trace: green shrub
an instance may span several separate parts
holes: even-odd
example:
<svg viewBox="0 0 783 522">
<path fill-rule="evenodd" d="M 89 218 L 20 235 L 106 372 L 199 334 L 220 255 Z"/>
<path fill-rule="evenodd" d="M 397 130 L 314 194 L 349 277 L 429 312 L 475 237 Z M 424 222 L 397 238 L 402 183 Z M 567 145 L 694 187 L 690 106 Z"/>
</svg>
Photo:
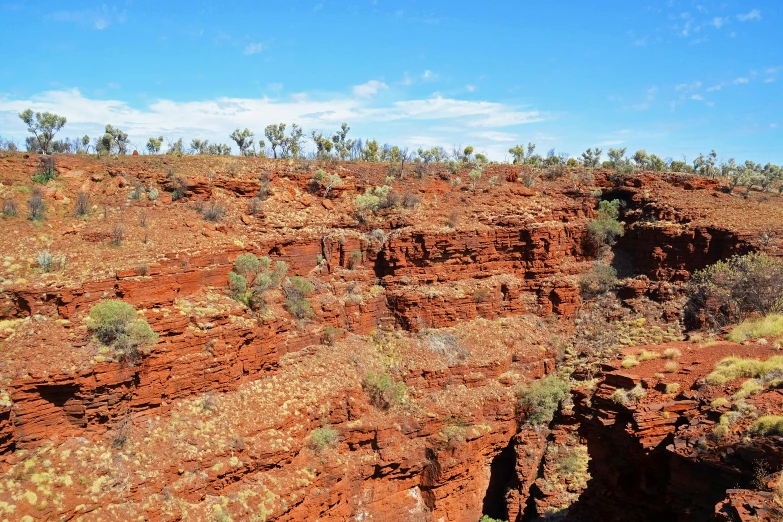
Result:
<svg viewBox="0 0 783 522">
<path fill-rule="evenodd" d="M 760 319 L 748 319 L 744 321 L 730 332 L 727 338 L 730 341 L 739 343 L 749 339 L 754 339 L 762 337 L 775 337 L 783 334 L 783 315 L 779 314 L 772 314 Z"/>
<path fill-rule="evenodd" d="M 535 382 L 520 391 L 518 402 L 519 408 L 526 414 L 527 422 L 535 426 L 549 423 L 553 418 L 555 412 L 570 391 L 570 385 L 566 382 L 555 376 L 548 376 Z"/>
<path fill-rule="evenodd" d="M 691 326 L 698 327 L 705 325 L 712 328 L 720 328 L 744 319 L 753 314 L 769 315 L 783 312 L 783 260 L 774 258 L 762 253 L 752 253 L 744 256 L 735 256 L 726 261 L 720 261 L 702 270 L 694 272 L 687 286 L 686 294 L 688 299 L 685 306 L 685 319 Z"/>
<path fill-rule="evenodd" d="M 285 262 L 277 261 L 274 268 L 270 273 L 271 259 L 265 256 L 259 259 L 251 253 L 241 255 L 236 258 L 233 271 L 229 273 L 229 291 L 232 298 L 255 310 L 263 309 L 266 304 L 264 297 L 264 293 L 271 288 L 278 287 L 285 276 L 288 266 Z"/>
<path fill-rule="evenodd" d="M 291 314 L 298 319 L 310 319 L 314 314 L 312 307 L 306 298 L 313 290 L 313 285 L 306 279 L 300 276 L 291 276 L 284 288 L 286 307 Z"/>
<path fill-rule="evenodd" d="M 153 345 L 157 342 L 158 335 L 152 330 L 146 320 L 137 318 L 137 312 L 131 305 L 119 300 L 105 300 L 93 306 L 90 311 L 88 326 L 95 334 L 98 341 L 105 345 L 113 347 L 118 354 L 120 359 L 133 364 L 139 359 L 141 350 L 145 347 Z"/>
<path fill-rule="evenodd" d="M 753 434 L 764 436 L 779 435 L 777 436 L 783 435 L 783 416 L 773 416 L 763 416 L 756 420 L 750 428 L 749 431 Z"/>
<path fill-rule="evenodd" d="M 580 276 L 579 283 L 582 295 L 585 299 L 591 299 L 608 292 L 614 289 L 617 281 L 617 273 L 615 269 L 606 263 L 596 261 L 591 272 Z"/>
<path fill-rule="evenodd" d="M 362 381 L 362 388 L 368 396 L 370 403 L 374 406 L 383 410 L 387 410 L 395 405 L 400 405 L 404 403 L 407 396 L 407 389 L 404 382 L 395 382 L 389 373 L 385 372 L 380 373 L 372 372 L 368 372 L 364 377 Z"/>
<path fill-rule="evenodd" d="M 711 401 L 710 406 L 712 409 L 716 409 L 729 404 L 729 400 L 724 397 L 720 397 Z"/>
<path fill-rule="evenodd" d="M 312 449 L 317 452 L 319 452 L 328 447 L 336 443 L 338 439 L 338 431 L 330 427 L 320 427 L 322 428 L 317 428 L 311 432 L 308 445 Z"/>
<path fill-rule="evenodd" d="M 622 223 L 618 220 L 620 200 L 614 200 L 612 201 L 600 201 L 596 218 L 588 223 L 588 232 L 594 244 L 598 246 L 605 245 L 613 245 L 617 237 L 624 235 L 624 228 Z"/>
</svg>

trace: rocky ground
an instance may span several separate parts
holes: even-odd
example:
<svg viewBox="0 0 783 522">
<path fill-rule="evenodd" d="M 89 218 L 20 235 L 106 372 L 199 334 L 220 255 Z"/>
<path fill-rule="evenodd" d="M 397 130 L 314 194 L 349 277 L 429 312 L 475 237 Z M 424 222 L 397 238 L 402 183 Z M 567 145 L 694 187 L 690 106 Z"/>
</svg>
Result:
<svg viewBox="0 0 783 522">
<path fill-rule="evenodd" d="M 421 179 L 411 170 L 404 179 L 389 178 L 388 165 L 188 156 L 56 157 L 57 178 L 43 186 L 30 181 L 38 166 L 36 156 L 19 153 L 0 156 L 0 199 L 14 200 L 19 215 L 3 217 L 0 252 L 0 520 L 477 520 L 484 514 L 504 520 L 564 517 L 577 520 L 742 520 L 774 515 L 774 474 L 782 465 L 778 439 L 746 434 L 758 416 L 780 413 L 781 395 L 774 387 L 741 399 L 733 398 L 743 381 L 709 385 L 705 380 L 720 360 L 729 355 L 766 359 L 778 353 L 776 338 L 740 346 L 717 338 L 688 336 L 681 320 L 683 283 L 693 271 L 732 254 L 760 250 L 781 253 L 782 196 L 756 192 L 731 194 L 716 181 L 677 174 L 646 173 L 616 180 L 607 172 L 569 173 L 552 180 L 542 171 L 532 188 L 519 182 L 520 166 L 490 165 L 474 189 L 464 171 L 452 175 L 436 165 Z M 246 252 L 288 263 L 288 274 L 304 276 L 313 284 L 311 319 L 297 319 L 288 312 L 282 290 L 269 291 L 265 310 L 254 312 L 230 297 L 227 278 L 237 256 Z M 128 364 L 92 337 L 86 321 L 91 306 L 110 297 L 132 304 L 160 337 L 137 364 Z M 548 425 L 531 426 L 516 404 L 519 390 L 554 372 L 575 378 L 573 397 Z M 611 250 L 594 248 L 586 229 L 600 199 L 621 199 L 626 233 Z M 618 269 L 617 297 L 583 300 L 579 281 L 599 259 Z M 389 183 L 391 195 L 375 212 L 355 208 L 356 196 Z M 44 220 L 27 220 L 27 200 L 40 188 L 46 208 Z M 312 180 L 319 169 L 341 178 L 330 190 Z M 742 410 L 718 439 L 712 435 L 725 413 Z M 43 271 L 37 258 L 44 249 L 56 260 L 54 270 Z M 644 396 L 621 404 L 616 391 L 638 389 Z M 86 216 L 74 213 L 80 191 L 89 197 Z M 622 367 L 629 355 L 642 362 Z M 217 208 L 219 220 L 204 219 Z"/>
</svg>

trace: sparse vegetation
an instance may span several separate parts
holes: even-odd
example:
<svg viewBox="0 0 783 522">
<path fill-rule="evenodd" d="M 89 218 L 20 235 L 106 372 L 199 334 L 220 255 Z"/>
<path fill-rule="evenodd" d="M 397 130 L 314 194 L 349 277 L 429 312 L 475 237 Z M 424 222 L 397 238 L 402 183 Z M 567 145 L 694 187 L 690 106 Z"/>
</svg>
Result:
<svg viewBox="0 0 783 522">
<path fill-rule="evenodd" d="M 617 273 L 615 269 L 606 263 L 596 261 L 591 272 L 580 276 L 579 283 L 582 295 L 585 299 L 593 299 L 599 295 L 604 294 L 614 289 L 617 279 Z"/>
<path fill-rule="evenodd" d="M 335 343 L 337 339 L 344 331 L 331 325 L 326 325 L 321 334 L 321 342 L 326 345 L 331 346 Z"/>
<path fill-rule="evenodd" d="M 314 451 L 319 452 L 335 444 L 338 439 L 338 431 L 328 426 L 323 427 L 314 429 L 310 434 L 308 446 Z"/>
<path fill-rule="evenodd" d="M 314 289 L 312 284 L 306 278 L 299 276 L 291 276 L 283 287 L 285 298 L 286 309 L 297 319 L 309 319 L 314 315 L 314 311 L 307 298 Z"/>
<path fill-rule="evenodd" d="M 616 239 L 624 235 L 624 229 L 623 225 L 619 220 L 619 214 L 620 200 L 614 200 L 612 201 L 601 201 L 595 218 L 588 223 L 588 232 L 594 245 L 598 247 L 605 245 L 610 246 L 615 243 Z"/>
<path fill-rule="evenodd" d="M 676 348 L 668 348 L 664 350 L 663 355 L 664 358 L 670 360 L 676 359 L 680 357 L 681 355 L 681 351 Z"/>
<path fill-rule="evenodd" d="M 611 396 L 612 401 L 623 406 L 629 406 L 638 403 L 647 394 L 641 384 L 638 384 L 630 390 L 621 388 L 616 389 Z"/>
<path fill-rule="evenodd" d="M 783 312 L 783 260 L 774 258 L 762 253 L 752 253 L 744 256 L 735 256 L 726 261 L 721 261 L 701 270 L 694 272 L 687 288 L 688 301 L 685 306 L 685 318 L 694 326 L 705 325 L 711 328 L 720 328 L 745 319 L 754 314 L 770 315 Z"/>
<path fill-rule="evenodd" d="M 38 187 L 34 188 L 30 197 L 28 200 L 28 219 L 35 221 L 39 221 L 43 219 L 46 210 L 46 206 L 43 200 L 43 194 Z"/>
<path fill-rule="evenodd" d="M 428 350 L 440 356 L 446 358 L 449 366 L 456 364 L 464 363 L 470 355 L 469 349 L 452 334 L 435 330 L 424 330 L 418 335 L 422 343 Z"/>
<path fill-rule="evenodd" d="M 763 337 L 775 337 L 783 335 L 783 314 L 771 314 L 760 319 L 747 319 L 733 329 L 726 338 L 730 341 L 740 343 L 746 340 L 757 339 Z"/>
<path fill-rule="evenodd" d="M 202 215 L 205 220 L 212 222 L 216 222 L 220 221 L 225 214 L 226 210 L 224 206 L 220 203 L 214 200 L 208 202 L 205 206 L 202 211 Z"/>
<path fill-rule="evenodd" d="M 132 365 L 138 361 L 144 349 L 155 344 L 158 336 L 150 327 L 146 320 L 142 318 L 137 318 L 137 312 L 131 305 L 119 300 L 105 300 L 93 306 L 89 313 L 88 326 L 93 331 L 98 342 L 104 345 L 112 347 L 120 360 Z"/>
<path fill-rule="evenodd" d="M 750 433 L 761 436 L 770 436 L 775 435 L 779 436 L 783 435 L 783 416 L 766 415 L 761 417 L 754 422 L 749 429 Z"/>
<path fill-rule="evenodd" d="M 264 309 L 266 305 L 264 294 L 270 289 L 280 286 L 288 269 L 288 265 L 281 261 L 276 262 L 274 268 L 271 270 L 271 259 L 265 256 L 260 258 L 248 253 L 238 256 L 234 265 L 234 271 L 229 273 L 229 290 L 231 297 L 254 310 Z"/>
<path fill-rule="evenodd" d="M 377 408 L 383 410 L 387 410 L 393 406 L 403 404 L 407 396 L 407 389 L 404 382 L 395 382 L 389 373 L 385 372 L 368 372 L 364 377 L 362 381 L 362 387 L 367 395 L 371 404 Z"/>
<path fill-rule="evenodd" d="M 712 409 L 716 409 L 725 406 L 729 404 L 729 400 L 724 397 L 720 397 L 711 401 L 710 406 Z"/>
<path fill-rule="evenodd" d="M 117 247 L 121 246 L 122 242 L 124 238 L 124 227 L 122 223 L 116 223 L 112 229 L 112 244 Z"/>
<path fill-rule="evenodd" d="M 639 361 L 635 356 L 629 355 L 623 359 L 621 363 L 621 367 L 626 369 L 634 367 L 638 365 Z"/>
<path fill-rule="evenodd" d="M 555 376 L 548 376 L 534 382 L 520 391 L 518 401 L 519 408 L 526 416 L 526 421 L 535 426 L 547 424 L 552 420 L 560 404 L 570 391 L 570 385 L 565 381 Z"/>
<path fill-rule="evenodd" d="M 65 256 L 53 256 L 48 250 L 44 250 L 37 253 L 36 258 L 39 268 L 46 273 L 61 270 L 65 268 Z"/>
<path fill-rule="evenodd" d="M 669 361 L 665 363 L 664 367 L 664 371 L 667 373 L 675 373 L 677 372 L 679 368 L 679 364 L 675 361 Z"/>
<path fill-rule="evenodd" d="M 13 199 L 9 198 L 5 198 L 3 201 L 3 215 L 5 218 L 17 216 L 18 212 L 16 203 Z"/>
<path fill-rule="evenodd" d="M 737 357 L 729 357 L 722 360 L 717 364 L 714 371 L 709 374 L 706 378 L 707 383 L 711 385 L 722 385 L 734 380 L 741 378 L 756 378 L 765 379 L 768 377 L 776 377 L 783 374 L 783 356 L 774 356 L 765 361 L 761 361 L 756 359 L 745 359 Z"/>
<path fill-rule="evenodd" d="M 89 213 L 90 207 L 90 200 L 89 196 L 86 192 L 80 191 L 77 196 L 75 207 L 75 213 L 77 217 L 81 217 L 85 216 Z"/>
</svg>

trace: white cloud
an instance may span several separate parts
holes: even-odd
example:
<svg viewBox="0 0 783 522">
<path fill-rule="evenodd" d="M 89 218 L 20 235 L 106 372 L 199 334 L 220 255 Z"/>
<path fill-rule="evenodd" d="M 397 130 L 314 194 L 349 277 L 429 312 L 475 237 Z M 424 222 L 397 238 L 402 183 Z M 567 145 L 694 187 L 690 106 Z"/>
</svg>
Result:
<svg viewBox="0 0 783 522">
<path fill-rule="evenodd" d="M 364 98 L 368 98 L 376 94 L 380 90 L 389 89 L 386 83 L 375 80 L 371 80 L 363 84 L 354 86 L 353 91 L 354 95 Z"/>
<path fill-rule="evenodd" d="M 249 43 L 244 49 L 244 55 L 252 55 L 260 53 L 265 49 L 264 45 L 261 43 Z"/>
<path fill-rule="evenodd" d="M 764 80 L 764 83 L 772 83 L 776 81 L 775 78 L 768 78 Z"/>
<path fill-rule="evenodd" d="M 703 96 L 696 94 L 695 94 L 690 97 L 691 100 L 702 101 L 704 100 Z"/>
<path fill-rule="evenodd" d="M 743 14 L 737 15 L 737 19 L 742 22 L 749 21 L 756 21 L 761 20 L 761 13 L 758 9 L 754 9 L 747 13 L 748 14 Z"/>
<path fill-rule="evenodd" d="M 727 18 L 718 17 L 714 17 L 711 22 L 711 25 L 715 27 L 716 29 L 720 29 L 728 21 Z"/>
<path fill-rule="evenodd" d="M 432 81 L 437 80 L 439 75 L 430 70 L 425 70 L 421 77 L 422 77 L 423 80 Z"/>
<path fill-rule="evenodd" d="M 435 95 L 424 99 L 399 100 L 390 104 L 373 104 L 371 98 L 341 95 L 314 99 L 306 93 L 298 93 L 281 99 L 259 98 L 222 98 L 192 101 L 158 100 L 143 108 L 136 108 L 121 100 L 96 99 L 85 96 L 77 89 L 42 92 L 24 100 L 0 94 L 0 136 L 13 137 L 25 136 L 25 128 L 16 115 L 27 107 L 37 111 L 52 111 L 67 117 L 68 121 L 64 134 L 97 135 L 108 122 L 129 133 L 132 142 L 141 147 L 150 136 L 164 135 L 169 138 L 199 138 L 221 143 L 229 142 L 228 135 L 237 127 L 254 129 L 259 133 L 265 122 L 295 122 L 307 129 L 337 128 L 343 122 L 349 122 L 361 136 L 375 135 L 384 141 L 401 143 L 417 132 L 426 135 L 437 129 L 437 134 L 449 135 L 448 140 L 464 139 L 466 127 L 476 129 L 487 147 L 508 137 L 501 129 L 544 120 L 545 116 L 536 110 L 521 110 L 514 106 L 496 102 L 463 100 Z M 390 131 L 386 122 L 396 122 L 395 131 Z M 439 145 L 447 145 L 449 141 L 439 141 Z M 478 139 L 474 145 L 481 146 Z"/>
<path fill-rule="evenodd" d="M 740 77 L 738 78 L 737 78 L 732 82 L 736 85 L 749 83 L 749 79 L 745 77 Z"/>
<path fill-rule="evenodd" d="M 475 85 L 474 85 L 469 84 L 465 86 L 465 89 L 469 92 L 475 92 L 477 88 Z"/>
<path fill-rule="evenodd" d="M 708 93 L 709 92 L 719 91 L 723 88 L 724 84 L 725 83 L 721 83 L 716 85 L 715 85 L 706 89 Z"/>
</svg>

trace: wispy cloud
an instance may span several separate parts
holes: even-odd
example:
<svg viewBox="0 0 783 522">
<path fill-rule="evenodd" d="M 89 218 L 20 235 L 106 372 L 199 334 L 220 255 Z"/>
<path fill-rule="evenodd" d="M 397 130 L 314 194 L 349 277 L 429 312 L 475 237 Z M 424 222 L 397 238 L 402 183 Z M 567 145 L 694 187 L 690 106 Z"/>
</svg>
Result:
<svg viewBox="0 0 783 522">
<path fill-rule="evenodd" d="M 695 94 L 693 95 L 691 95 L 690 99 L 693 100 L 699 101 L 703 101 L 704 99 L 703 95 Z"/>
<path fill-rule="evenodd" d="M 475 85 L 469 84 L 465 86 L 466 91 L 471 92 L 475 92 L 477 88 Z"/>
<path fill-rule="evenodd" d="M 430 70 L 425 70 L 421 77 L 424 80 L 429 81 L 433 81 L 438 79 L 438 74 Z"/>
<path fill-rule="evenodd" d="M 745 77 L 738 77 L 732 82 L 736 85 L 745 84 L 749 83 L 749 79 Z"/>
<path fill-rule="evenodd" d="M 244 51 L 244 55 L 252 55 L 261 53 L 266 47 L 261 43 L 255 42 L 257 43 L 251 43 L 245 46 Z"/>
<path fill-rule="evenodd" d="M 513 142 L 517 141 L 517 136 L 513 134 L 501 132 L 493 131 L 474 132 L 472 135 L 478 138 L 483 138 L 491 141 L 498 142 Z"/>
<path fill-rule="evenodd" d="M 119 10 L 115 7 L 109 8 L 105 4 L 97 9 L 90 9 L 69 11 L 65 10 L 56 11 L 50 14 L 49 18 L 56 21 L 75 23 L 81 25 L 88 25 L 93 27 L 98 30 L 102 30 L 107 28 L 113 23 L 124 23 L 127 17 L 127 11 L 123 10 Z"/>
<path fill-rule="evenodd" d="M 691 83 L 683 83 L 675 85 L 675 91 L 680 92 L 687 92 L 695 90 L 702 86 L 702 81 L 696 81 Z"/>
<path fill-rule="evenodd" d="M 742 22 L 751 21 L 758 21 L 762 18 L 760 10 L 754 9 L 749 12 L 745 14 L 741 14 L 737 15 L 737 19 Z"/>
<path fill-rule="evenodd" d="M 375 80 L 371 80 L 366 83 L 354 86 L 352 90 L 355 95 L 363 98 L 367 98 L 377 94 L 379 90 L 383 90 L 388 89 L 387 84 L 383 82 Z"/>
<path fill-rule="evenodd" d="M 727 18 L 719 17 L 715 17 L 711 20 L 710 25 L 711 25 L 717 29 L 721 29 L 727 22 L 728 20 Z"/>
<path fill-rule="evenodd" d="M 657 86 L 653 86 L 646 91 L 644 101 L 638 104 L 632 105 L 632 109 L 639 111 L 648 109 L 654 101 L 659 90 Z"/>
</svg>

